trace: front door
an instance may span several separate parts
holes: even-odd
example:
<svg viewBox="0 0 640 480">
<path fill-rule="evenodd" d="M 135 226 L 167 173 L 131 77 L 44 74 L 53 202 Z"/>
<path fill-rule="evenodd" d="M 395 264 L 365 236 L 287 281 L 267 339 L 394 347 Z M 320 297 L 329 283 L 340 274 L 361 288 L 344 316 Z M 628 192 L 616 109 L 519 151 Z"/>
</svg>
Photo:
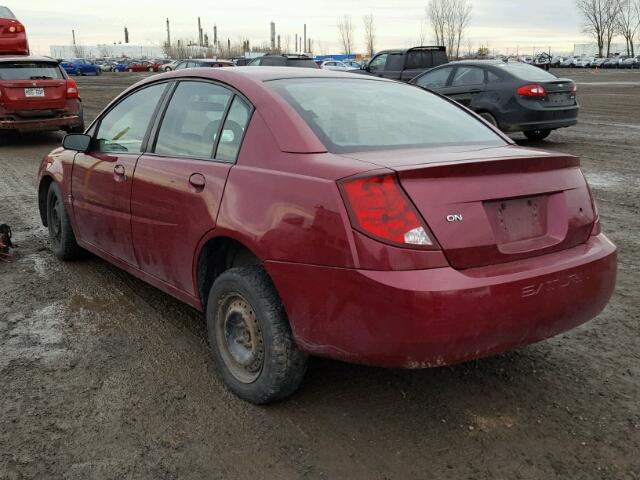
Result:
<svg viewBox="0 0 640 480">
<path fill-rule="evenodd" d="M 88 243 L 109 255 L 132 265 L 137 265 L 133 249 L 131 234 L 131 215 L 130 204 L 132 183 L 137 160 L 141 153 L 150 122 L 167 84 L 163 83 L 147 87 L 136 91 L 126 97 L 100 119 L 89 152 L 76 154 L 72 174 L 72 204 L 77 227 L 77 235 L 80 241 Z"/>
<path fill-rule="evenodd" d="M 226 88 L 211 82 L 190 80 L 178 83 L 157 131 L 157 140 L 138 161 L 133 183 L 132 202 L 132 234 L 136 257 L 141 270 L 191 295 L 197 295 L 192 275 L 195 252 L 200 241 L 207 232 L 214 228 L 228 173 L 236 159 L 250 117 L 251 107 L 243 98 Z"/>
</svg>

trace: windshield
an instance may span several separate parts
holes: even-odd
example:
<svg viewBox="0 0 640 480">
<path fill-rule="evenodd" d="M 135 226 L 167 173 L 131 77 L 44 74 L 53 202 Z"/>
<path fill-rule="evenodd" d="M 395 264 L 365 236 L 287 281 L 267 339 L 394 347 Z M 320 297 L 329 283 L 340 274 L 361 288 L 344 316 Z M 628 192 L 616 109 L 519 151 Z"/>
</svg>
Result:
<svg viewBox="0 0 640 480">
<path fill-rule="evenodd" d="M 0 80 L 27 80 L 50 79 L 60 79 L 64 78 L 57 64 L 42 62 L 6 62 L 0 64 Z"/>
<path fill-rule="evenodd" d="M 371 150 L 471 144 L 504 145 L 505 141 L 487 126 L 455 104 L 417 87 L 393 82 L 359 79 L 323 78 L 273 80 L 266 83 L 276 91 L 293 107 L 329 150 L 334 153 L 344 153 Z"/>
<path fill-rule="evenodd" d="M 13 13 L 6 7 L 2 6 L 0 6 L 0 18 L 15 19 L 15 17 Z"/>
<path fill-rule="evenodd" d="M 558 77 L 538 67 L 522 63 L 505 63 L 496 65 L 496 67 L 501 69 L 520 79 L 527 81 L 552 81 L 557 80 Z"/>
</svg>

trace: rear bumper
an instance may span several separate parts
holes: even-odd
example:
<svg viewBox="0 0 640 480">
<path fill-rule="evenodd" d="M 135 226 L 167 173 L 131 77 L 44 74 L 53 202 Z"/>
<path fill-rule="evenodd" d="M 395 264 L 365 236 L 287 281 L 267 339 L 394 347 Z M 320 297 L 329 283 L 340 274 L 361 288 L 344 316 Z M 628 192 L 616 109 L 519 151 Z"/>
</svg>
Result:
<svg viewBox="0 0 640 480">
<path fill-rule="evenodd" d="M 0 119 L 0 130 L 38 131 L 51 130 L 57 130 L 66 127 L 71 127 L 78 126 L 83 122 L 79 115 L 74 114 L 66 116 L 39 119 L 37 118 L 25 120 L 19 119 Z"/>
<path fill-rule="evenodd" d="M 521 108 L 514 112 L 508 113 L 501 118 L 500 127 L 504 132 L 514 132 L 547 129 L 557 129 L 577 125 L 578 119 L 579 105 L 574 106 L 558 108 L 537 108 L 535 109 Z"/>
<path fill-rule="evenodd" d="M 606 305 L 614 289 L 616 277 L 616 247 L 603 235 L 593 237 L 585 244 L 559 252 L 504 264 L 459 271 L 449 267 L 408 271 L 370 271 L 274 262 L 264 262 L 282 298 L 298 345 L 308 353 L 352 362 L 388 367 L 420 368 L 455 363 L 487 356 L 542 340 L 573 328 L 595 317 Z"/>
<path fill-rule="evenodd" d="M 11 35 L 6 35 L 4 39 L 0 37 L 0 55 L 29 55 L 29 48 L 27 39 L 26 34 L 22 33 L 18 33 Z"/>
</svg>

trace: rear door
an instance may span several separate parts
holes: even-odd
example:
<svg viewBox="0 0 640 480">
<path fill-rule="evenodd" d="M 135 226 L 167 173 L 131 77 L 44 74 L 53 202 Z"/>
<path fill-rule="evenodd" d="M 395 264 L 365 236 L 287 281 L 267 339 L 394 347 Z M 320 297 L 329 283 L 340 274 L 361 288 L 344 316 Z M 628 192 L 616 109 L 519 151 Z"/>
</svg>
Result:
<svg viewBox="0 0 640 480">
<path fill-rule="evenodd" d="M 206 81 L 188 80 L 177 83 L 162 119 L 155 128 L 157 138 L 147 153 L 141 156 L 138 162 L 133 183 L 132 202 L 132 232 L 136 258 L 142 270 L 180 290 L 196 296 L 193 279 L 193 256 L 202 237 L 214 228 L 228 173 L 237 157 L 252 110 L 248 102 L 239 94 L 221 85 Z"/>
<path fill-rule="evenodd" d="M 93 138 L 91 152 L 76 154 L 72 174 L 72 202 L 78 238 L 108 255 L 133 266 L 137 266 L 131 238 L 131 190 L 136 163 L 145 145 L 152 118 L 167 87 L 167 83 L 160 83 L 137 90 L 127 96 L 105 114 L 99 121 Z"/>
<path fill-rule="evenodd" d="M 48 110 L 63 109 L 66 105 L 66 80 L 57 63 L 53 62 L 23 61 L 14 61 L 4 62 L 0 61 L 0 97 L 6 110 L 10 112 L 21 112 L 38 110 L 43 111 Z"/>
<path fill-rule="evenodd" d="M 474 102 L 484 91 L 486 87 L 485 69 L 475 66 L 458 66 L 455 70 L 448 86 L 442 89 L 440 92 L 455 100 L 459 103 L 467 107 L 471 107 Z"/>
<path fill-rule="evenodd" d="M 387 57 L 385 66 L 381 76 L 385 78 L 396 80 L 400 80 L 405 66 L 405 57 L 404 53 L 389 53 Z"/>
</svg>

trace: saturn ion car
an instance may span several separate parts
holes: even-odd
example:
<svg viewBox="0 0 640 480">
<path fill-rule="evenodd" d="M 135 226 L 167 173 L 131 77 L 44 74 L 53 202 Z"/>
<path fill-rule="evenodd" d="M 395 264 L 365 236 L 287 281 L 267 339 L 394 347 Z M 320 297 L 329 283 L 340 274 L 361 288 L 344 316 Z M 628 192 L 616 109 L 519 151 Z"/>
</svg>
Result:
<svg viewBox="0 0 640 480">
<path fill-rule="evenodd" d="M 48 226 L 52 250 L 61 260 L 72 260 L 89 251 L 205 313 L 211 349 L 224 383 L 241 398 L 260 404 L 283 398 L 300 387 L 309 354 L 382 367 L 425 368 L 476 359 L 546 339 L 593 319 L 606 305 L 616 280 L 616 248 L 601 231 L 598 213 L 576 156 L 518 147 L 500 131 L 453 101 L 416 87 L 379 78 L 316 69 L 249 67 L 180 70 L 147 78 L 118 96 L 83 134 L 66 135 L 62 146 L 45 156 L 39 169 L 38 196 L 42 222 Z"/>
</svg>

